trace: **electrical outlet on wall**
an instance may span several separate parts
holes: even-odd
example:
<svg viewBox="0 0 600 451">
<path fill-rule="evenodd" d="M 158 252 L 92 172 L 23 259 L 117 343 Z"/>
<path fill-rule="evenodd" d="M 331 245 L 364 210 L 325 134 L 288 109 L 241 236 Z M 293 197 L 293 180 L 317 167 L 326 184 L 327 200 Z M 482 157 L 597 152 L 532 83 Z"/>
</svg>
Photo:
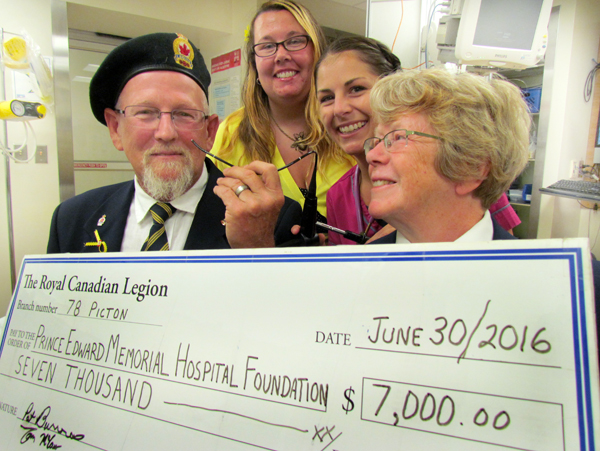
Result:
<svg viewBox="0 0 600 451">
<path fill-rule="evenodd" d="M 580 178 L 582 174 L 583 166 L 583 161 L 571 160 L 570 165 L 570 173 L 569 178 L 572 179 Z"/>
<path fill-rule="evenodd" d="M 47 146 L 43 145 L 42 146 L 38 145 L 36 148 L 36 151 L 35 162 L 38 163 L 48 164 Z"/>
<path fill-rule="evenodd" d="M 569 177 L 571 179 L 577 178 L 578 170 L 578 165 L 576 160 L 571 160 L 570 164 Z"/>
<path fill-rule="evenodd" d="M 25 146 L 24 148 L 19 151 L 12 154 L 16 160 L 22 161 L 26 161 L 28 157 L 27 154 L 27 147 Z M 13 149 L 19 148 L 22 145 L 21 144 L 13 146 Z"/>
</svg>

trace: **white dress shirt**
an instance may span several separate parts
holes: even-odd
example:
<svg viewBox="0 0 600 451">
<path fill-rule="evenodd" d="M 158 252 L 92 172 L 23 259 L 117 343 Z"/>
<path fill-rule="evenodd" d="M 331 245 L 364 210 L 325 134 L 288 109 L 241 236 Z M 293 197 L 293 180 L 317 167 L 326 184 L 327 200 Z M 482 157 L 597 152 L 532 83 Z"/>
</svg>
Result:
<svg viewBox="0 0 600 451">
<path fill-rule="evenodd" d="M 204 193 L 208 179 L 206 166 L 204 166 L 201 176 L 195 184 L 184 194 L 169 203 L 178 210 L 164 223 L 170 250 L 183 250 L 193 221 L 198 204 Z M 136 176 L 135 181 L 135 193 L 129 211 L 121 248 L 121 252 L 139 252 L 149 234 L 153 221 L 149 210 L 157 201 L 149 196 L 140 186 Z"/>
<path fill-rule="evenodd" d="M 491 216 L 488 210 L 486 210 L 482 219 L 469 230 L 457 239 L 454 241 L 459 242 L 470 242 L 491 241 L 493 238 L 493 224 Z M 397 230 L 396 243 L 401 244 L 411 243 Z"/>
</svg>

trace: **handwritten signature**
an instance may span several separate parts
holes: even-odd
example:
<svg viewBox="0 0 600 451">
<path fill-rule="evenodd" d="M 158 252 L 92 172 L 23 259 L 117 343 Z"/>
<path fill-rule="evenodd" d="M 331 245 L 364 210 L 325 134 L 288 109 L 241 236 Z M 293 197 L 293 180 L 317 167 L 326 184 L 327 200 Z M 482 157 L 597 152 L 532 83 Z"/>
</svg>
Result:
<svg viewBox="0 0 600 451">
<path fill-rule="evenodd" d="M 40 435 L 41 440 L 39 445 L 43 446 L 47 449 L 57 449 L 63 446 L 53 443 L 57 435 L 76 441 L 80 441 L 86 436 L 83 434 L 76 434 L 69 432 L 59 425 L 52 423 L 49 419 L 52 407 L 48 406 L 37 416 L 33 401 L 28 407 L 22 419 L 23 422 L 28 424 L 22 424 L 21 427 L 25 432 L 20 441 L 21 444 L 27 443 L 29 440 L 36 441 L 36 433 L 40 430 L 42 431 Z"/>
</svg>

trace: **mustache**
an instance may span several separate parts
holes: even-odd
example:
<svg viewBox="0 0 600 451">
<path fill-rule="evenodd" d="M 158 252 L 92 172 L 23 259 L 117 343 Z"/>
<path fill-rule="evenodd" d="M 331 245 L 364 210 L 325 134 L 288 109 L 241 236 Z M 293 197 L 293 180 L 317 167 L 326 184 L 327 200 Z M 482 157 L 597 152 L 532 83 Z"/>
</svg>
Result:
<svg viewBox="0 0 600 451">
<path fill-rule="evenodd" d="M 192 166 L 193 162 L 192 154 L 188 148 L 177 146 L 170 146 L 158 145 L 146 150 L 144 153 L 142 162 L 143 162 L 144 167 L 159 167 L 166 168 L 168 167 L 173 168 L 180 167 L 180 165 L 187 166 Z M 153 156 L 164 155 L 162 154 L 173 155 L 180 155 L 184 160 L 166 162 L 151 159 Z"/>
<path fill-rule="evenodd" d="M 185 147 L 179 146 L 155 146 L 145 151 L 144 156 L 145 159 L 151 156 L 163 154 L 179 154 L 191 159 L 191 154 L 190 150 Z"/>
</svg>

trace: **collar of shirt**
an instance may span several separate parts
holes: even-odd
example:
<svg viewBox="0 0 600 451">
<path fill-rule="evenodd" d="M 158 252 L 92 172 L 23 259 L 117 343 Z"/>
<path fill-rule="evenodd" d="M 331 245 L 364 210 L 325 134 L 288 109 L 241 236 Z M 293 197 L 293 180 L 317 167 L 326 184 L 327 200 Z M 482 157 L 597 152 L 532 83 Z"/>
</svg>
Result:
<svg viewBox="0 0 600 451">
<path fill-rule="evenodd" d="M 179 211 L 194 214 L 197 206 L 204 192 L 208 179 L 207 170 L 205 166 L 199 179 L 186 193 L 170 202 L 169 203 Z M 136 219 L 139 225 L 148 214 L 150 209 L 157 201 L 147 194 L 141 187 L 136 176 L 135 179 L 135 187 L 134 204 Z"/>
<path fill-rule="evenodd" d="M 454 241 L 466 242 L 470 242 L 491 241 L 493 238 L 493 225 L 490 213 L 486 210 L 482 219 L 478 222 L 469 230 L 457 239 Z M 397 230 L 396 239 L 396 243 L 401 244 L 406 244 L 410 242 Z"/>
<path fill-rule="evenodd" d="M 183 250 L 192 224 L 197 206 L 204 193 L 208 179 L 208 172 L 205 164 L 200 179 L 185 193 L 169 203 L 178 210 L 174 214 L 165 224 L 166 231 L 170 250 Z M 149 210 L 156 201 L 141 188 L 136 176 L 135 181 L 135 193 L 129 213 L 121 248 L 122 252 L 139 252 L 148 235 L 153 222 Z"/>
</svg>

